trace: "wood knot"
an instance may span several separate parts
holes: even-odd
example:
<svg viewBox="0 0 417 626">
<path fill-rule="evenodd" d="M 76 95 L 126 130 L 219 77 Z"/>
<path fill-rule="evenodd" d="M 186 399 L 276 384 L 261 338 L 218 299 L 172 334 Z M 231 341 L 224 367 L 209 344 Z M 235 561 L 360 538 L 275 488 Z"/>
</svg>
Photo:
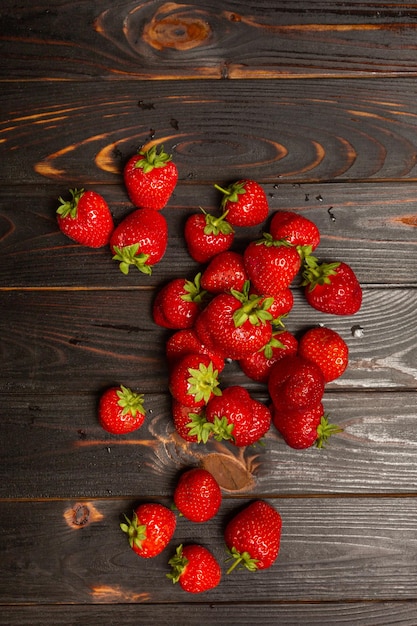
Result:
<svg viewBox="0 0 417 626">
<path fill-rule="evenodd" d="M 90 523 L 100 521 L 103 517 L 101 513 L 96 509 L 92 503 L 81 503 L 77 502 L 71 507 L 65 510 L 64 515 L 64 519 L 71 528 L 76 529 L 84 527 Z"/>
<path fill-rule="evenodd" d="M 211 27 L 205 18 L 205 14 L 200 11 L 191 12 L 191 8 L 181 4 L 171 3 L 164 3 L 157 11 L 153 17 L 146 25 L 143 32 L 143 40 L 152 47 L 158 50 L 162 50 L 168 48 L 182 51 L 192 49 L 205 43 L 209 38 L 211 34 Z"/>
</svg>

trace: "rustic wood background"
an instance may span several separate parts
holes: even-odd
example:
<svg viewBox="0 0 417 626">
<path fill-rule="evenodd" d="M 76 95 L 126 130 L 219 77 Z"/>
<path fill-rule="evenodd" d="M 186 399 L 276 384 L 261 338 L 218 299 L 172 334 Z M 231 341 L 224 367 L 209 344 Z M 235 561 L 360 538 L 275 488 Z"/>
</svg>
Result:
<svg viewBox="0 0 417 626">
<path fill-rule="evenodd" d="M 231 2 L 202 1 L 56 0 L 52 3 L 3 0 L 0 11 L 0 274 L 1 310 L 0 624 L 176 624 L 410 624 L 417 624 L 417 249 L 417 3 L 358 1 Z M 364 287 L 362 311 L 348 319 L 327 316 L 308 309 L 296 284 L 288 328 L 294 332 L 321 322 L 340 332 L 350 347 L 350 367 L 341 379 L 327 386 L 324 403 L 333 420 L 345 429 L 323 450 L 291 451 L 272 429 L 261 446 L 239 451 L 227 444 L 187 445 L 173 434 L 163 346 L 168 334 L 153 323 L 149 312 L 156 289 L 172 277 L 194 275 L 199 268 L 187 254 L 182 234 L 185 218 L 200 207 L 216 211 L 220 200 L 213 183 L 227 183 L 245 175 L 263 184 L 272 210 L 293 209 L 313 220 L 321 230 L 320 257 L 350 262 Z M 223 578 L 220 587 L 202 596 L 187 595 L 166 580 L 168 553 L 144 563 L 132 553 L 117 525 L 139 500 L 152 499 L 169 505 L 178 470 L 201 462 L 222 476 L 225 497 L 220 516 L 200 527 L 179 519 L 175 544 L 193 539 L 204 543 L 224 562 L 222 531 L 226 518 L 240 505 L 258 496 L 270 500 L 281 512 L 284 525 L 280 557 L 271 569 L 255 575 L 241 572 Z M 58 197 L 70 188 L 85 186 L 103 193 L 117 222 L 132 209 L 120 174 L 125 160 L 141 146 L 162 142 L 179 167 L 179 185 L 164 212 L 169 224 L 169 249 L 151 277 L 120 273 L 106 249 L 91 250 L 75 245 L 58 231 L 55 215 Z M 107 435 L 97 424 L 96 405 L 101 389 L 119 381 L 146 394 L 147 420 L 143 429 L 123 438 Z M 262 400 L 266 389 L 249 382 L 232 363 L 224 373 L 224 382 L 243 383 Z M 261 231 L 243 228 L 235 240 L 237 250 Z M 357 324 L 363 328 L 363 337 L 353 336 Z"/>
</svg>

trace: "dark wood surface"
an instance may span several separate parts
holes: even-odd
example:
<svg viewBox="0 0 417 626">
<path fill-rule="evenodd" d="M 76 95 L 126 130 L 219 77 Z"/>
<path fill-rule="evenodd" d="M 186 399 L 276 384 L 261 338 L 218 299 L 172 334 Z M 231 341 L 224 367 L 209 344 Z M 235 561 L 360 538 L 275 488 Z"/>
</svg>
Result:
<svg viewBox="0 0 417 626">
<path fill-rule="evenodd" d="M 417 618 L 417 184 L 417 4 L 361 2 L 196 2 L 64 1 L 29 3 L 4 0 L 0 10 L 0 295 L 1 299 L 0 448 L 0 624 L 243 624 L 417 624 Z M 201 268 L 188 256 L 183 237 L 184 220 L 200 206 L 216 211 L 220 199 L 213 183 L 227 183 L 245 175 L 264 185 L 272 212 L 291 208 L 312 219 L 321 231 L 320 257 L 350 262 L 364 289 L 361 311 L 352 317 L 325 316 L 307 307 L 298 284 L 294 284 L 295 305 L 286 325 L 295 333 L 320 322 L 338 330 L 350 347 L 350 365 L 344 376 L 326 387 L 325 408 L 343 429 L 323 450 L 292 451 L 272 429 L 261 446 L 238 450 L 227 444 L 190 445 L 177 438 L 171 422 L 164 344 L 170 333 L 154 325 L 149 311 L 157 289 L 172 277 L 192 277 Z M 198 597 L 187 594 L 166 580 L 168 552 L 144 563 L 130 550 L 117 524 L 135 504 L 146 499 L 169 504 L 179 470 L 202 463 L 222 477 L 222 512 L 206 525 L 194 525 L 179 518 L 174 544 L 195 539 L 210 548 L 224 565 L 223 527 L 234 510 L 258 496 L 272 502 L 283 516 L 282 548 L 277 562 L 266 572 L 224 575 L 219 588 Z M 120 175 L 125 162 L 140 146 L 162 142 L 179 167 L 179 183 L 164 213 L 169 225 L 169 250 L 151 276 L 120 274 L 107 249 L 91 250 L 72 243 L 58 231 L 55 214 L 58 197 L 72 187 L 91 187 L 105 195 L 117 223 L 132 209 Z M 97 423 L 96 408 L 100 390 L 120 381 L 145 394 L 147 419 L 143 428 L 125 437 L 108 436 Z M 259 399 L 267 401 L 266 389 L 248 380 L 232 362 L 223 373 L 223 382 L 243 384 Z M 240 230 L 235 243 L 237 251 L 262 231 L 261 227 Z M 363 328 L 362 338 L 352 334 L 356 324 Z"/>
</svg>

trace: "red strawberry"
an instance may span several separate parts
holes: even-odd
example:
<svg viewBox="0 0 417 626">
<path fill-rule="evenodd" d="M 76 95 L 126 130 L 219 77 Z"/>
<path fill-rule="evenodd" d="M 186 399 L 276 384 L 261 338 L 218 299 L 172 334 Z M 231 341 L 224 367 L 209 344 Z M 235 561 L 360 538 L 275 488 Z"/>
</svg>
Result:
<svg viewBox="0 0 417 626">
<path fill-rule="evenodd" d="M 193 468 L 184 472 L 180 477 L 174 491 L 173 497 L 175 506 L 181 514 L 190 521 L 197 523 L 202 523 L 208 521 L 216 515 L 220 507 L 222 500 L 222 496 L 220 487 L 213 475 L 208 470 L 201 468 Z"/>
<path fill-rule="evenodd" d="M 227 574 L 240 565 L 246 567 L 250 572 L 270 568 L 275 561 L 279 553 L 282 524 L 282 519 L 277 510 L 265 501 L 261 500 L 256 500 L 239 512 L 228 522 L 224 534 L 226 544 L 234 561 Z"/>
<path fill-rule="evenodd" d="M 181 329 L 176 332 L 167 340 L 165 348 L 167 360 L 170 367 L 183 356 L 187 354 L 206 354 L 213 363 L 214 369 L 220 373 L 225 367 L 224 357 L 214 349 L 210 349 L 202 343 L 193 329 Z"/>
<path fill-rule="evenodd" d="M 319 230 L 315 224 L 307 218 L 292 211 L 277 211 L 273 216 L 270 224 L 269 231 L 274 240 L 278 240 L 285 239 L 293 245 L 302 248 L 309 248 L 308 253 L 312 251 L 320 244 L 320 234 Z"/>
<path fill-rule="evenodd" d="M 311 255 L 306 257 L 305 262 L 302 285 L 305 286 L 305 296 L 308 303 L 314 308 L 322 312 L 338 315 L 350 315 L 355 313 L 360 309 L 362 301 L 362 289 L 354 272 L 348 264 L 342 262 L 326 263 L 319 263 L 315 257 Z"/>
<path fill-rule="evenodd" d="M 176 165 L 172 161 L 172 156 L 164 152 L 163 146 L 158 153 L 156 144 L 147 151 L 141 150 L 130 158 L 124 167 L 123 176 L 125 185 L 130 199 L 135 206 L 139 208 L 146 208 L 154 210 L 160 210 L 165 207 L 175 188 L 178 177 L 178 173 Z"/>
<path fill-rule="evenodd" d="M 270 303 L 266 310 L 272 315 L 271 323 L 275 327 L 283 327 L 284 325 L 282 318 L 288 315 L 292 308 L 294 303 L 294 298 L 292 290 L 290 288 L 286 288 L 267 298 Z M 250 292 L 252 296 L 255 292 L 252 288 Z M 260 301 L 260 306 L 265 299 L 265 297 Z"/>
<path fill-rule="evenodd" d="M 131 521 L 125 515 L 126 523 L 120 523 L 120 528 L 127 534 L 130 546 L 136 554 L 144 558 L 151 558 L 156 556 L 162 552 L 168 544 L 174 533 L 176 526 L 176 516 L 170 509 L 158 503 L 146 503 L 139 505 L 135 510 Z"/>
<path fill-rule="evenodd" d="M 172 404 L 172 413 L 175 430 L 182 439 L 191 443 L 206 443 L 212 434 L 211 424 L 206 421 L 204 407 L 188 407 L 173 399 Z"/>
<path fill-rule="evenodd" d="M 326 383 L 336 379 L 343 374 L 348 364 L 348 346 L 342 337 L 335 331 L 329 328 L 323 327 L 318 327 L 310 329 L 304 333 L 299 342 L 299 355 L 317 364 L 323 372 L 324 378 Z"/>
<path fill-rule="evenodd" d="M 244 252 L 244 257 L 245 267 L 253 288 L 258 294 L 262 294 L 266 296 L 273 296 L 288 288 L 291 283 L 297 274 L 301 266 L 301 259 L 296 247 L 283 240 L 275 241 L 269 234 L 265 233 L 263 239 L 256 241 L 252 241 L 246 248 Z"/>
<path fill-rule="evenodd" d="M 314 363 L 299 356 L 285 356 L 276 362 L 271 368 L 268 383 L 268 390 L 275 408 L 279 408 L 294 410 L 303 410 L 311 408 L 319 404 L 323 396 L 325 383 L 323 374 L 318 366 Z"/>
<path fill-rule="evenodd" d="M 162 214 L 147 208 L 135 210 L 129 214 L 122 221 L 114 230 L 110 240 L 110 247 L 113 254 L 113 260 L 119 261 L 119 267 L 123 274 L 128 274 L 131 265 L 137 267 L 142 273 L 151 274 L 153 266 L 161 260 L 166 251 L 168 238 L 168 229 L 166 220 Z"/>
<path fill-rule="evenodd" d="M 283 331 L 275 331 L 270 340 L 264 347 L 256 352 L 249 355 L 239 361 L 239 365 L 246 376 L 258 382 L 264 383 L 268 383 L 269 374 L 272 367 L 278 360 L 285 356 L 297 354 L 298 342 L 294 335 L 285 330 Z"/>
<path fill-rule="evenodd" d="M 59 228 L 64 234 L 76 242 L 89 247 L 98 248 L 108 244 L 114 227 L 113 219 L 108 206 L 103 197 L 99 194 L 93 191 L 84 191 L 84 189 L 70 189 L 71 199 L 65 202 L 62 197 L 58 198 L 61 204 L 57 210 L 57 220 Z"/>
<path fill-rule="evenodd" d="M 193 214 L 189 216 L 186 222 L 184 232 L 184 236 L 190 256 L 199 263 L 205 263 L 219 253 L 229 249 L 233 243 L 234 237 L 234 232 L 232 227 L 226 219 L 226 213 L 219 217 L 212 216 L 202 209 L 202 214 Z"/>
<path fill-rule="evenodd" d="M 201 278 L 201 285 L 203 289 L 211 293 L 216 294 L 229 291 L 233 289 L 240 291 L 243 289 L 244 284 L 248 279 L 245 268 L 242 254 L 228 250 L 219 253 L 211 259 L 207 267 L 203 272 Z"/>
<path fill-rule="evenodd" d="M 219 583 L 221 579 L 221 567 L 211 552 L 201 545 L 196 544 L 192 544 L 184 546 L 181 544 L 176 550 L 175 555 L 170 559 L 168 563 L 173 569 L 167 576 L 174 583 L 178 582 L 183 590 L 190 593 L 200 593 L 215 588 Z"/>
<path fill-rule="evenodd" d="M 227 212 L 227 218 L 230 224 L 234 226 L 253 226 L 261 223 L 267 218 L 269 209 L 266 195 L 263 189 L 257 182 L 247 179 L 243 179 L 234 183 L 225 189 L 217 185 L 214 187 L 223 193 L 222 205 L 222 210 Z"/>
<path fill-rule="evenodd" d="M 173 279 L 168 283 L 158 292 L 153 304 L 152 311 L 154 322 L 162 327 L 174 329 L 184 329 L 192 327 L 200 311 L 205 292 L 201 290 L 200 283 L 201 274 L 199 273 L 195 277 L 193 282 L 183 278 Z"/>
<path fill-rule="evenodd" d="M 213 395 L 222 395 L 219 388 L 218 371 L 214 369 L 212 361 L 207 355 L 201 354 L 188 354 L 173 364 L 170 372 L 169 381 L 169 388 L 173 397 L 182 404 L 186 406 L 195 407 L 204 406 Z"/>
<path fill-rule="evenodd" d="M 295 449 L 307 449 L 315 444 L 317 448 L 322 448 L 331 435 L 342 430 L 336 426 L 328 423 L 328 419 L 324 414 L 323 404 L 319 403 L 316 407 L 302 411 L 272 408 L 271 407 L 272 421 L 276 429 L 279 431 L 287 445 Z"/>
<path fill-rule="evenodd" d="M 143 403 L 144 396 L 133 392 L 127 387 L 120 385 L 121 386 L 108 388 L 100 397 L 98 409 L 98 416 L 101 426 L 107 431 L 113 434 L 124 434 L 129 433 L 139 428 L 143 424 L 145 417 L 145 411 Z"/>
</svg>

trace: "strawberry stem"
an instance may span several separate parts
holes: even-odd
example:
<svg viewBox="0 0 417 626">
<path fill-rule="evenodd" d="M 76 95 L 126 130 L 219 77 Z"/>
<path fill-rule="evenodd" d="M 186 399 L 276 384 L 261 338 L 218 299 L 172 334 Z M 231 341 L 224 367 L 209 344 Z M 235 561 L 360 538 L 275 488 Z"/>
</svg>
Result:
<svg viewBox="0 0 417 626">
<path fill-rule="evenodd" d="M 138 160 L 135 164 L 135 168 L 141 168 L 145 174 L 151 172 L 155 168 L 162 168 L 172 159 L 172 155 L 165 153 L 162 145 L 158 154 L 157 150 L 157 146 L 155 145 L 147 151 L 141 149 L 138 154 L 144 158 Z"/>
<path fill-rule="evenodd" d="M 135 417 L 137 413 L 144 413 L 144 404 L 143 406 L 144 395 L 135 393 L 128 388 L 120 384 L 120 390 L 116 392 L 119 399 L 118 404 L 122 409 L 122 415 L 129 413 L 134 417 Z"/>
<path fill-rule="evenodd" d="M 127 275 L 131 265 L 135 266 L 141 272 L 149 275 L 152 273 L 152 269 L 151 265 L 147 265 L 146 263 L 149 258 L 149 255 L 144 253 L 139 253 L 139 243 L 121 247 L 114 246 L 113 249 L 115 253 L 112 259 L 115 260 L 120 261 L 119 268 L 123 274 Z"/>
<path fill-rule="evenodd" d="M 77 218 L 78 203 L 84 193 L 84 189 L 70 189 L 69 192 L 71 195 L 71 199 L 66 201 L 60 196 L 58 201 L 62 204 L 58 207 L 57 212 L 62 218 L 69 217 L 73 219 Z"/>
<path fill-rule="evenodd" d="M 317 432 L 318 436 L 315 444 L 317 448 L 323 448 L 330 436 L 334 434 L 343 432 L 343 429 L 334 424 L 329 424 L 327 415 L 323 415 L 320 422 L 319 426 L 317 428 Z"/>
<path fill-rule="evenodd" d="M 140 549 L 144 540 L 146 539 L 146 525 L 141 525 L 137 516 L 136 513 L 134 513 L 131 521 L 125 514 L 124 516 L 127 523 L 120 523 L 120 529 L 128 535 L 129 544 L 131 548 L 136 547 Z"/>
<path fill-rule="evenodd" d="M 223 193 L 222 206 L 224 206 L 226 202 L 238 202 L 239 198 L 239 195 L 245 194 L 246 190 L 244 186 L 244 182 L 236 182 L 226 188 L 222 188 L 222 187 L 216 184 L 214 186 L 216 189 Z"/>
<path fill-rule="evenodd" d="M 337 274 L 337 269 L 341 262 L 325 263 L 319 263 L 318 259 L 310 253 L 304 258 L 304 267 L 302 275 L 303 279 L 301 286 L 309 286 L 310 291 L 318 285 L 330 284 L 330 276 Z"/>
<path fill-rule="evenodd" d="M 247 569 L 252 572 L 256 572 L 258 568 L 257 564 L 258 560 L 251 557 L 249 553 L 245 551 L 241 553 L 234 547 L 228 552 L 230 555 L 229 560 L 233 557 L 234 561 L 225 574 L 230 574 L 233 570 L 239 566 L 245 567 Z"/>
<path fill-rule="evenodd" d="M 206 405 L 212 394 L 217 395 L 221 395 L 221 391 L 218 387 L 220 382 L 218 378 L 218 370 L 214 370 L 213 364 L 211 361 L 207 367 L 204 363 L 200 363 L 198 369 L 194 368 L 187 368 L 190 376 L 187 380 L 189 386 L 188 390 L 188 394 L 193 395 L 195 400 L 198 404 L 202 399 Z"/>
</svg>

